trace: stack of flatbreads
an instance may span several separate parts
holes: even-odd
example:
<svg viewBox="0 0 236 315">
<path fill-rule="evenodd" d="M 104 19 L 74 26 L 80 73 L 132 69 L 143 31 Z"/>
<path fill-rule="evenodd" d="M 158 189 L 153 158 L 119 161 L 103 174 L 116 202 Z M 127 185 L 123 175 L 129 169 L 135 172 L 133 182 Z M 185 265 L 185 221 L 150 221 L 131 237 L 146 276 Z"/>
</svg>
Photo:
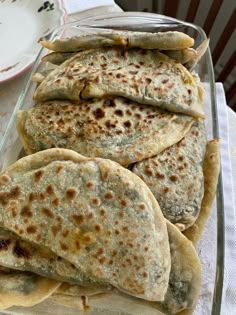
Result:
<svg viewBox="0 0 236 315">
<path fill-rule="evenodd" d="M 194 245 L 200 238 L 214 198 L 219 170 L 219 139 L 208 141 L 206 135 L 203 104 L 203 89 L 199 78 L 193 69 L 207 48 L 208 41 L 203 42 L 196 50 L 192 48 L 194 40 L 186 34 L 179 32 L 154 33 L 102 30 L 69 38 L 40 42 L 43 46 L 53 51 L 43 58 L 43 62 L 54 64 L 54 69 L 48 73 L 36 73 L 33 79 L 39 82 L 33 97 L 37 104 L 29 110 L 17 112 L 17 127 L 22 144 L 27 156 L 20 159 L 3 171 L 0 176 L 0 308 L 7 308 L 13 305 L 31 306 L 46 300 L 50 303 L 58 303 L 80 310 L 105 306 L 112 301 L 137 307 L 145 307 L 159 314 L 191 314 L 197 301 L 201 280 L 201 265 Z"/>
</svg>

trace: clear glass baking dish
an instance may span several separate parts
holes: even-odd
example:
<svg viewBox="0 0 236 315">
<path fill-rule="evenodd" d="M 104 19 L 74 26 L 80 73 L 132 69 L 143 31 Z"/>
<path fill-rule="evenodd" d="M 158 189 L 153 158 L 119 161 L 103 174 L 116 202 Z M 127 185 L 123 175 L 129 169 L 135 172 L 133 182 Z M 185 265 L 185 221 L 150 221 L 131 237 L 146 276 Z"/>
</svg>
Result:
<svg viewBox="0 0 236 315">
<path fill-rule="evenodd" d="M 215 315 L 220 314 L 224 268 L 224 225 L 222 185 L 220 175 L 216 199 L 212 211 L 201 240 L 198 245 L 198 251 L 202 264 L 202 288 L 197 306 L 194 315 L 206 315 L 210 314 Z M 196 48 L 206 37 L 204 31 L 199 27 L 195 25 L 157 14 L 133 12 L 124 12 L 87 18 L 64 25 L 54 30 L 47 38 L 51 40 L 60 37 L 67 37 L 77 35 L 83 32 L 91 32 L 94 28 L 105 29 L 118 29 L 127 30 L 148 31 L 152 32 L 157 31 L 178 30 L 186 33 L 194 38 Z M 21 154 L 22 147 L 19 140 L 15 122 L 16 112 L 20 109 L 28 109 L 34 105 L 32 98 L 36 85 L 31 79 L 32 75 L 36 72 L 44 70 L 45 64 L 41 64 L 41 58 L 48 53 L 48 49 L 42 48 L 39 53 L 33 66 L 27 82 L 19 98 L 4 135 L 0 143 L 0 170 L 2 170 L 19 158 Z M 209 48 L 206 53 L 199 63 L 196 69 L 206 89 L 205 102 L 205 111 L 207 116 L 206 123 L 208 135 L 208 139 L 218 138 L 217 105 L 215 97 L 215 88 L 214 75 L 210 51 Z M 54 304 L 50 304 L 46 301 L 30 308 L 14 307 L 1 312 L 5 314 L 79 314 L 83 314 L 76 310 L 67 308 Z M 106 305 L 96 309 L 92 307 L 90 311 L 85 313 L 92 315 L 99 314 L 122 314 L 126 315 L 137 314 L 160 314 L 157 312 L 152 313 L 150 310 L 138 310 L 131 307 L 127 311 L 127 305 L 117 305 L 112 301 L 112 306 Z"/>
</svg>

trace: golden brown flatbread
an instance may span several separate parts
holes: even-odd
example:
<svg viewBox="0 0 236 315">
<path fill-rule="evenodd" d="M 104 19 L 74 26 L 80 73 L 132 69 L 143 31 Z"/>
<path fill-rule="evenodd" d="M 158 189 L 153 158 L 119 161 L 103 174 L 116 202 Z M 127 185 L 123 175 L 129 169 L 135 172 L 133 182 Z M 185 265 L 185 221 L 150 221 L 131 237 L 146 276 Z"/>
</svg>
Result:
<svg viewBox="0 0 236 315">
<path fill-rule="evenodd" d="M 201 263 L 197 253 L 191 241 L 188 240 L 174 225 L 167 221 L 168 233 L 170 242 L 171 260 L 171 270 L 168 289 L 166 294 L 165 299 L 162 305 L 163 310 L 168 312 L 171 314 L 176 314 L 180 312 L 184 311 L 190 314 L 193 312 L 199 296 L 201 285 Z"/>
<path fill-rule="evenodd" d="M 205 39 L 196 49 L 196 55 L 192 58 L 185 64 L 186 68 L 190 70 L 191 71 L 193 70 L 199 61 L 203 56 L 206 52 L 209 46 L 210 39 Z"/>
<path fill-rule="evenodd" d="M 60 286 L 60 282 L 42 277 L 38 275 L 31 273 L 18 271 L 4 268 L 0 267 L 0 309 L 6 309 L 12 306 L 20 306 L 29 307 L 39 303 L 46 299 Z"/>
<path fill-rule="evenodd" d="M 158 310 L 163 314 L 182 314 L 183 311 L 186 314 L 192 314 L 199 295 L 201 280 L 201 264 L 197 253 L 191 241 L 188 240 L 174 225 L 167 221 L 168 232 L 170 245 L 171 257 L 171 269 L 168 289 L 163 302 L 162 303 L 145 301 L 141 299 L 134 298 L 114 289 L 109 292 L 97 292 L 93 291 L 88 298 L 88 305 L 95 308 L 108 309 L 110 305 L 122 311 L 132 310 L 131 313 L 134 314 L 136 309 L 137 313 L 148 314 L 159 314 Z M 66 297 L 69 306 L 73 306 L 82 294 L 83 288 L 78 287 L 77 291 L 76 286 L 72 287 L 72 294 L 70 291 L 70 285 L 61 284 L 66 288 L 58 293 L 62 296 Z M 53 295 L 57 294 L 59 289 Z"/>
<path fill-rule="evenodd" d="M 93 286 L 95 290 L 103 289 L 104 290 L 106 286 L 97 284 L 92 281 L 77 268 L 66 260 L 53 253 L 50 249 L 22 239 L 15 234 L 7 230 L 0 228 L 0 265 L 8 268 L 35 273 L 44 277 L 51 278 L 60 281 Z"/>
<path fill-rule="evenodd" d="M 213 202 L 215 197 L 220 169 L 220 139 L 215 139 L 210 141 L 209 141 L 207 145 L 205 158 L 203 167 L 204 175 L 204 196 L 202 202 L 201 207 L 198 218 L 195 222 L 191 227 L 184 231 L 184 235 L 189 239 L 195 244 L 198 242 L 201 237 L 204 228 L 211 211 Z"/>
<path fill-rule="evenodd" d="M 59 66 L 48 75 L 39 85 L 34 94 L 34 99 L 42 101 L 56 99 L 69 99 L 75 101 L 81 101 L 82 99 L 99 98 L 106 96 L 121 96 L 142 104 L 146 104 L 156 106 L 174 112 L 178 112 L 197 117 L 205 117 L 202 106 L 203 102 L 203 90 L 200 83 L 196 82 L 194 78 L 183 65 L 156 50 L 149 50 L 135 49 L 125 50 L 113 48 L 105 48 L 101 49 L 91 50 L 81 52 Z"/>
<path fill-rule="evenodd" d="M 81 33 L 80 35 L 68 38 L 56 39 L 53 41 L 45 40 L 41 40 L 40 44 L 45 47 L 56 52 L 70 52 L 94 48 L 98 48 L 108 46 L 122 46 L 127 48 L 136 47 L 148 49 L 170 50 L 170 49 L 174 50 L 187 48 L 193 46 L 194 42 L 194 39 L 184 33 L 176 31 L 160 32 L 155 33 L 145 32 L 121 31 L 110 30 L 96 31 L 93 30 L 93 32 Z"/>
<path fill-rule="evenodd" d="M 158 153 L 182 139 L 189 130 L 194 120 L 191 116 L 176 114 L 161 110 L 152 106 L 142 105 L 126 99 L 117 97 L 115 98 L 107 98 L 84 101 L 80 104 L 60 100 L 44 102 L 27 111 L 18 111 L 16 122 L 19 135 L 25 151 L 29 154 L 54 147 L 59 147 L 71 149 L 85 156 L 107 158 L 117 162 L 124 166 L 144 159 L 152 156 Z"/>
<path fill-rule="evenodd" d="M 175 50 L 170 50 L 160 51 L 165 54 L 171 58 L 176 60 L 177 61 L 182 64 L 185 64 L 189 62 L 194 59 L 195 60 L 197 56 L 197 52 L 195 49 L 191 48 L 185 48 L 187 49 Z"/>
<path fill-rule="evenodd" d="M 43 57 L 42 60 L 43 62 L 47 62 L 51 63 L 55 65 L 59 65 L 61 64 L 65 61 L 71 58 L 77 54 L 79 52 L 51 52 Z"/>
<path fill-rule="evenodd" d="M 132 171 L 142 179 L 149 187 L 157 200 L 164 215 L 167 219 L 178 226 L 183 231 L 194 223 L 197 218 L 199 213 L 204 192 L 204 185 L 203 164 L 206 146 L 206 133 L 204 120 L 200 119 L 195 121 L 191 128 L 182 140 L 153 157 L 149 158 L 137 163 L 133 166 Z"/>
<path fill-rule="evenodd" d="M 197 59 L 198 54 L 196 50 L 192 48 L 184 48 L 186 49 L 174 50 L 162 50 L 161 53 L 165 54 L 171 58 L 174 59 L 182 64 L 185 64 L 191 61 L 196 61 Z M 43 62 L 47 62 L 51 63 L 55 65 L 59 65 L 61 64 L 67 60 L 75 56 L 78 52 L 51 52 L 43 57 L 42 60 Z"/>
<path fill-rule="evenodd" d="M 134 174 L 111 160 L 84 157 L 71 150 L 61 149 L 49 149 L 20 159 L 0 174 L 0 225 L 26 240 L 49 248 L 56 254 L 67 260 L 93 281 L 104 284 L 110 284 L 129 294 L 149 300 L 163 300 L 168 284 L 170 265 L 170 257 L 169 244 L 166 223 L 158 204 L 151 192 L 142 180 Z M 11 211 L 14 204 L 14 213 Z"/>
</svg>

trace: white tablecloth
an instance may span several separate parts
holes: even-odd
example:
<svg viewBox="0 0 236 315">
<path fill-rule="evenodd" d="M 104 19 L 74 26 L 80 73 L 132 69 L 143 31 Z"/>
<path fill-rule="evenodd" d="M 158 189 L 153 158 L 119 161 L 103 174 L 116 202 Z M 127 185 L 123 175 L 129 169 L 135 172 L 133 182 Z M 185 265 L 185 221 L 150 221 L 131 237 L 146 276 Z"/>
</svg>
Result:
<svg viewBox="0 0 236 315">
<path fill-rule="evenodd" d="M 216 89 L 218 108 L 219 128 L 221 141 L 222 155 L 222 171 L 224 194 L 225 224 L 226 224 L 225 235 L 225 276 L 222 303 L 222 309 L 221 313 L 224 315 L 232 314 L 236 314 L 236 274 L 234 270 L 234 265 L 236 262 L 236 237 L 235 231 L 236 223 L 235 219 L 236 191 L 236 139 L 235 135 L 236 127 L 236 115 L 226 104 L 223 87 L 222 83 L 216 83 Z M 0 85 L 0 139 L 5 130 L 10 117 L 19 95 L 27 79 L 28 73 L 27 71 L 19 77 Z M 101 14 L 101 13 L 116 12 L 122 10 L 111 0 L 94 1 L 90 0 L 64 0 L 69 16 L 69 21 L 73 21 L 82 17 Z"/>
<path fill-rule="evenodd" d="M 221 139 L 221 166 L 223 190 L 224 202 L 225 237 L 225 257 L 224 280 L 221 315 L 236 314 L 236 275 L 235 271 L 236 255 L 236 198 L 235 200 L 236 192 L 236 177 L 234 176 L 236 173 L 236 141 L 235 137 L 236 123 L 236 115 L 226 104 L 224 89 L 222 83 L 216 83 L 216 91 L 218 110 L 219 131 L 219 135 Z"/>
</svg>

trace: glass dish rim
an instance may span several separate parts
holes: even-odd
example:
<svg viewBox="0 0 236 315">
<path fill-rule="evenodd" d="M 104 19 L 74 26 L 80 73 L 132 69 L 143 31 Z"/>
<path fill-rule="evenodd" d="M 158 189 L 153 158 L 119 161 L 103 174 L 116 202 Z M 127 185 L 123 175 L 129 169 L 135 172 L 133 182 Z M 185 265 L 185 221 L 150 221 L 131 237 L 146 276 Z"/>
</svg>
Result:
<svg viewBox="0 0 236 315">
<path fill-rule="evenodd" d="M 99 28 L 99 22 L 108 22 L 106 25 L 100 28 L 112 29 L 109 25 L 109 21 L 124 19 L 130 20 L 139 18 L 146 21 L 145 26 L 148 26 L 147 20 L 152 24 L 160 25 L 160 27 L 177 26 L 188 26 L 197 31 L 203 39 L 206 39 L 207 37 L 204 31 L 200 26 L 173 18 L 168 16 L 153 13 L 141 12 L 115 12 L 94 16 L 89 16 L 76 21 L 70 22 L 55 28 L 51 33 L 46 36 L 46 39 L 50 39 L 54 37 L 56 33 L 62 31 L 67 27 L 90 28 Z M 220 172 L 218 182 L 216 197 L 217 205 L 217 248 L 216 261 L 215 284 L 211 311 L 211 315 L 215 315 L 220 314 L 221 309 L 224 273 L 224 218 L 223 195 L 222 193 L 223 189 L 221 171 Z M 20 94 L 8 124 L 4 135 L 0 142 L 0 156 L 3 154 L 7 140 L 15 120 L 15 116 L 23 102 L 31 83 L 31 77 L 39 65 L 42 53 L 45 48 L 42 47 L 39 52 L 31 69 L 28 75 L 25 86 Z M 207 61 L 207 68 L 209 77 L 212 117 L 212 130 L 214 138 L 219 138 L 219 128 L 217 116 L 217 108 L 214 73 L 210 49 L 208 48 L 206 53 Z M 140 27 L 143 24 L 139 24 Z M 94 24 L 91 25 L 92 21 Z"/>
</svg>

